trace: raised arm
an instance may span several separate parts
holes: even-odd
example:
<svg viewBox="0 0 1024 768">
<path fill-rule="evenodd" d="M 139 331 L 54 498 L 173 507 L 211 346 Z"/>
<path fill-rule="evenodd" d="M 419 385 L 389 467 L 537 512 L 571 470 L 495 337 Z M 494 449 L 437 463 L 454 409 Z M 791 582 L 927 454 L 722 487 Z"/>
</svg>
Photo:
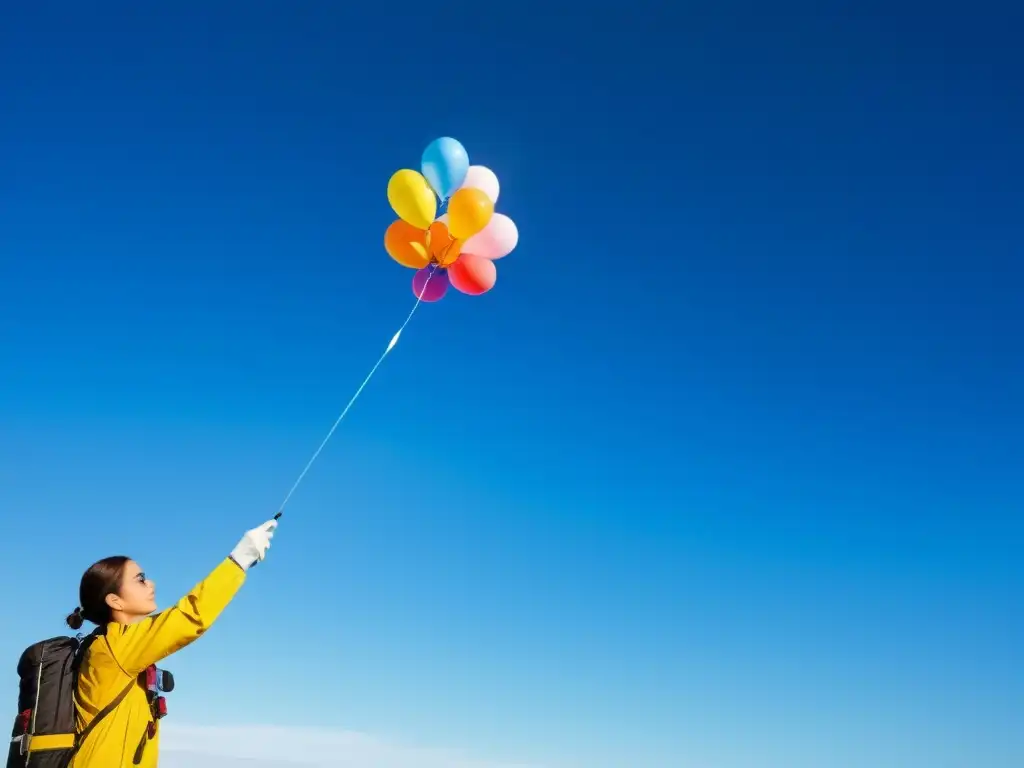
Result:
<svg viewBox="0 0 1024 768">
<path fill-rule="evenodd" d="M 109 627 L 106 636 L 112 654 L 123 670 L 130 675 L 135 675 L 198 639 L 216 620 L 244 583 L 247 569 L 264 557 L 269 546 L 276 523 L 271 521 L 246 533 L 236 549 L 173 607 L 134 624 Z"/>
</svg>

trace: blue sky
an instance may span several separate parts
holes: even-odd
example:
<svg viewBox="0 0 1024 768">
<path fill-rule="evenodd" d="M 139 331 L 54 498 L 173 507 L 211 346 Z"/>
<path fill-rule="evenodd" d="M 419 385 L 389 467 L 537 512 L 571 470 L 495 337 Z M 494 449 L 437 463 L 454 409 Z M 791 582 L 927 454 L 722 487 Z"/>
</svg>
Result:
<svg viewBox="0 0 1024 768">
<path fill-rule="evenodd" d="M 248 2 L 11 5 L 0 34 L 0 506 L 5 521 L 0 573 L 15 618 L 0 640 L 12 716 L 17 653 L 34 640 L 60 632 L 83 569 L 97 557 L 125 551 L 156 577 L 162 605 L 177 598 L 230 550 L 244 530 L 267 518 L 411 305 L 410 276 L 383 252 L 387 179 L 439 135 L 454 135 L 503 181 L 499 207 L 520 225 L 521 247 L 501 263 L 495 291 L 425 306 L 291 503 L 272 552 L 213 633 L 166 665 L 177 673 L 166 747 L 265 768 L 286 748 L 312 766 L 603 766 L 1001 768 L 1024 763 L 1023 542 L 1024 380 L 1020 181 L 1024 168 L 1019 11 L 903 4 L 641 4 L 576 13 L 547 3 L 422 5 Z"/>
</svg>

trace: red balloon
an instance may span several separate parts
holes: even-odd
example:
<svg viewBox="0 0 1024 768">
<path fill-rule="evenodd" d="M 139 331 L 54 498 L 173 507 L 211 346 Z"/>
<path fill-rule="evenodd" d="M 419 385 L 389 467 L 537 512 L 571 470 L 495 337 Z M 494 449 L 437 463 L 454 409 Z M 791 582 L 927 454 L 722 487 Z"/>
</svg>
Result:
<svg viewBox="0 0 1024 768">
<path fill-rule="evenodd" d="M 459 258 L 448 270 L 448 275 L 451 285 L 459 291 L 469 295 L 479 295 L 485 293 L 495 286 L 497 275 L 496 266 L 492 260 L 466 253 L 462 253 Z"/>
</svg>

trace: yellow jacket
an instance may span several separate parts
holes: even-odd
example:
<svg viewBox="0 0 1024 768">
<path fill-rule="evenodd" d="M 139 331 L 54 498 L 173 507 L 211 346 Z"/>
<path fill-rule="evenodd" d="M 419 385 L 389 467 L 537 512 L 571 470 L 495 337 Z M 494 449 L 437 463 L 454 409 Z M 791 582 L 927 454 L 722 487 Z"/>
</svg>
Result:
<svg viewBox="0 0 1024 768">
<path fill-rule="evenodd" d="M 76 696 L 76 724 L 79 732 L 135 678 L 138 682 L 121 703 L 88 734 L 71 765 L 75 768 L 135 768 L 133 758 L 153 719 L 141 675 L 147 668 L 193 642 L 209 628 L 245 582 L 245 571 L 227 557 L 209 576 L 198 584 L 172 608 L 131 625 L 108 624 L 105 635 L 97 637 L 85 653 L 80 670 Z M 159 747 L 159 728 L 154 736 L 146 742 L 138 768 L 156 768 Z"/>
</svg>

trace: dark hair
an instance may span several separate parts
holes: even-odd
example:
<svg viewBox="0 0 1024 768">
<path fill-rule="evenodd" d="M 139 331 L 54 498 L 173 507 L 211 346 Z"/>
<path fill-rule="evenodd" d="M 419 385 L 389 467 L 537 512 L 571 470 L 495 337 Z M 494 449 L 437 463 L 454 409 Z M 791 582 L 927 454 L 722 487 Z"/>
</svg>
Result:
<svg viewBox="0 0 1024 768">
<path fill-rule="evenodd" d="M 127 556 L 112 556 L 98 561 L 89 567 L 82 576 L 80 587 L 80 605 L 67 617 L 66 622 L 71 629 L 78 631 L 82 626 L 85 619 L 101 627 L 112 621 L 111 609 L 105 600 L 110 594 L 118 594 L 122 585 L 125 565 L 131 560 Z"/>
</svg>

